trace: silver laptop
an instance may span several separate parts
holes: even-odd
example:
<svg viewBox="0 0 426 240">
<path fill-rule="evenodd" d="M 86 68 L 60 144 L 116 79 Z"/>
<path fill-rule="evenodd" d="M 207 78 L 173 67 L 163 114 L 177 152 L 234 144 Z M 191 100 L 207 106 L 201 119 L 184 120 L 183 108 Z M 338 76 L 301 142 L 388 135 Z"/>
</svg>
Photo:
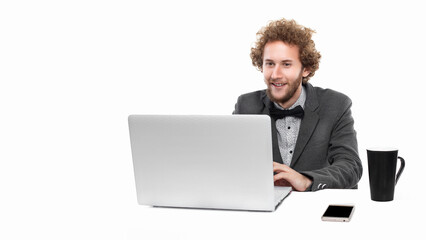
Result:
<svg viewBox="0 0 426 240">
<path fill-rule="evenodd" d="M 291 191 L 291 187 L 274 187 L 273 180 L 273 166 L 271 130 L 271 121 L 269 116 L 265 115 L 130 115 L 128 119 L 138 203 L 144 205 L 167 207 L 222 209 L 264 211 L 274 211 L 281 202 Z"/>
</svg>

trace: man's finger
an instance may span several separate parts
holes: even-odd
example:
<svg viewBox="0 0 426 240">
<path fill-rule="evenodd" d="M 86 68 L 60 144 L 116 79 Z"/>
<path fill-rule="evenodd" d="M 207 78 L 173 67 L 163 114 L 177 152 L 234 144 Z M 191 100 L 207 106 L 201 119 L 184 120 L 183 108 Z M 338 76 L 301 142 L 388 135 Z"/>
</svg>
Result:
<svg viewBox="0 0 426 240">
<path fill-rule="evenodd" d="M 276 172 L 285 172 L 289 170 L 289 167 L 283 164 L 275 163 L 274 161 L 273 167 L 273 171 Z"/>
<path fill-rule="evenodd" d="M 273 179 L 274 177 L 274 182 L 278 180 L 283 179 L 285 180 L 286 178 L 286 173 L 282 172 L 280 173 L 279 173 L 275 175 L 274 175 Z"/>
</svg>

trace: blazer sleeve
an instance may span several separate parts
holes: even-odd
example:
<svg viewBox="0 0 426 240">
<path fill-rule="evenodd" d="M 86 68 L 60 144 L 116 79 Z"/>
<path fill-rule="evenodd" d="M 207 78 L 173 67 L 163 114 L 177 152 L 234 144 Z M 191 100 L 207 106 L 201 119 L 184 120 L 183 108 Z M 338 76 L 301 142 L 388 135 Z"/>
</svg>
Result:
<svg viewBox="0 0 426 240">
<path fill-rule="evenodd" d="M 232 113 L 233 114 L 241 114 L 241 110 L 240 108 L 241 104 L 241 100 L 242 96 L 239 96 L 237 100 L 237 104 L 236 102 L 234 110 Z"/>
<path fill-rule="evenodd" d="M 309 190 L 314 191 L 320 190 L 326 188 L 357 188 L 357 184 L 362 176 L 362 164 L 358 154 L 358 149 L 356 136 L 356 132 L 354 129 L 354 121 L 351 112 L 352 101 L 347 97 L 344 102 L 341 103 L 342 109 L 341 114 L 337 115 L 337 119 L 333 128 L 328 146 L 328 150 L 327 159 L 329 166 L 320 169 L 309 171 L 301 171 L 301 173 L 311 178 L 313 182 Z"/>
</svg>

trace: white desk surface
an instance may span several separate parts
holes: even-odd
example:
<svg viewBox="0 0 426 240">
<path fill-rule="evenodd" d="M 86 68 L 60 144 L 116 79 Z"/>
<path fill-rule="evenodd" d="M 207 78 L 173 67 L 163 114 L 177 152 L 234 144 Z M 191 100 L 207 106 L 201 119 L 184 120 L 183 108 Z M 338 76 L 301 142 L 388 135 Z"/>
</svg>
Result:
<svg viewBox="0 0 426 240">
<path fill-rule="evenodd" d="M 63 191 L 53 189 L 50 196 L 33 194 L 30 202 L 25 199 L 16 200 L 12 203 L 2 205 L 0 239 L 136 239 L 358 239 L 425 239 L 425 199 L 416 193 L 402 189 L 395 194 L 395 200 L 390 202 L 375 202 L 370 200 L 369 189 L 365 187 L 359 190 L 326 190 L 305 193 L 293 192 L 284 201 L 275 212 L 261 212 L 210 210 L 167 208 L 159 208 L 137 205 L 135 189 L 126 188 L 121 192 L 110 191 L 106 188 L 104 194 L 90 185 L 77 195 L 69 194 Z M 321 217 L 327 206 L 333 204 L 355 204 L 356 208 L 351 222 L 322 222 Z"/>
<path fill-rule="evenodd" d="M 325 190 L 312 193 L 293 192 L 276 211 L 271 213 L 210 210 L 155 208 L 141 206 L 132 208 L 124 220 L 129 224 L 124 237 L 130 239 L 149 239 L 280 239 L 388 239 L 405 239 L 410 236 L 419 239 L 424 239 L 424 224 L 423 217 L 416 214 L 425 213 L 424 208 L 414 213 L 411 204 L 419 203 L 402 197 L 391 202 L 375 202 L 370 200 L 368 192 L 357 190 Z M 356 208 L 352 221 L 347 223 L 337 222 L 324 222 L 320 219 L 327 206 L 332 203 L 341 204 L 350 203 L 355 204 Z"/>
</svg>

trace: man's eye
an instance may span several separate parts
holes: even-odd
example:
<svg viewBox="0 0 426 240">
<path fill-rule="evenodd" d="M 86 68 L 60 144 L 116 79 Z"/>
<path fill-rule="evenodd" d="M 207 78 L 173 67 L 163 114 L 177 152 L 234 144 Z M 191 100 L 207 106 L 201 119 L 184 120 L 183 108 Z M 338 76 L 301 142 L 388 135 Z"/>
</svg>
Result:
<svg viewBox="0 0 426 240">
<path fill-rule="evenodd" d="M 272 66 L 275 65 L 271 62 L 266 62 L 265 65 L 268 66 Z"/>
<path fill-rule="evenodd" d="M 290 67 L 292 65 L 289 63 L 284 63 L 285 68 L 286 67 Z"/>
</svg>

